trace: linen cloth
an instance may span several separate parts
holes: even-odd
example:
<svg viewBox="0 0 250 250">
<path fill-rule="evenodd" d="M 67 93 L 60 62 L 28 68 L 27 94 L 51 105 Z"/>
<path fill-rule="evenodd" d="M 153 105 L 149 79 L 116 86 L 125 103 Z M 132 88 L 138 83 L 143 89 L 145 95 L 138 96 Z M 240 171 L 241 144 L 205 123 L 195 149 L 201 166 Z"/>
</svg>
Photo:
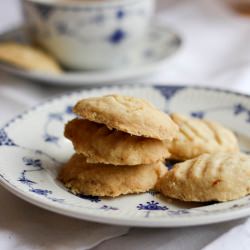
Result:
<svg viewBox="0 0 250 250">
<path fill-rule="evenodd" d="M 190 250 L 203 249 L 207 250 L 228 249 L 249 249 L 250 243 L 250 221 L 245 219 L 205 226 L 170 229 L 149 229 L 120 227 L 103 225 L 72 219 L 43 210 L 21 200 L 0 187 L 1 204 L 0 209 L 0 249 L 93 249 L 97 250 L 122 249 L 139 249 L 147 250 L 151 249 Z M 197 84 L 236 90 L 245 93 L 250 93 L 250 19 L 236 15 L 224 1 L 206 0 L 180 0 L 176 1 L 164 0 L 158 0 L 158 21 L 169 26 L 180 34 L 183 40 L 182 48 L 176 55 L 172 57 L 162 70 L 153 76 L 142 79 L 138 82 L 164 84 Z M 0 72 L 0 125 L 24 110 L 56 94 L 61 94 L 77 88 L 72 88 L 48 86 L 15 78 Z M 20 22 L 21 17 L 18 11 L 18 0 L 3 0 L 0 4 L 0 32 Z"/>
</svg>

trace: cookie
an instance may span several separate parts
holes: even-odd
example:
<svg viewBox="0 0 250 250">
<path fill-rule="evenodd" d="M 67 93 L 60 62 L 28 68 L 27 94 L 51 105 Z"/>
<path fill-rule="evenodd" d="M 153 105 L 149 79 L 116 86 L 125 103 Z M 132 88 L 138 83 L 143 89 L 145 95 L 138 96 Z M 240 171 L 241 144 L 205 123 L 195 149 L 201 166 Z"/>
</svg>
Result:
<svg viewBox="0 0 250 250">
<path fill-rule="evenodd" d="M 175 165 L 174 168 L 167 172 L 165 176 L 161 178 L 157 186 L 160 192 L 166 196 L 185 201 L 207 202 L 208 201 L 227 201 L 240 198 L 250 193 L 250 156 L 240 153 L 235 153 L 219 152 L 212 154 L 204 154 L 198 157 Z"/>
<path fill-rule="evenodd" d="M 74 119 L 65 126 L 65 137 L 71 140 L 77 153 L 81 153 L 87 158 L 87 162 L 92 163 L 101 163 L 117 165 L 129 165 L 150 164 L 160 160 L 162 161 L 170 156 L 168 151 L 163 142 L 157 139 L 134 136 L 114 129 L 112 130 L 108 129 L 105 125 L 93 122 L 83 119 Z"/>
<path fill-rule="evenodd" d="M 160 162 L 149 165 L 126 166 L 122 167 L 104 164 L 91 164 L 86 162 L 86 158 L 80 154 L 74 154 L 67 164 L 66 163 L 59 174 L 59 178 L 64 184 L 68 188 L 75 194 L 80 194 L 98 196 L 115 197 L 120 195 L 138 193 L 142 193 L 154 188 L 155 185 L 159 178 L 165 174 L 167 170 L 164 164 Z"/>
<path fill-rule="evenodd" d="M 56 61 L 50 55 L 39 49 L 26 45 L 16 43 L 8 42 L 6 43 L 0 43 L 0 61 L 16 66 L 16 67 L 30 71 L 34 71 L 48 73 L 58 74 L 62 72 L 61 68 L 60 67 Z"/>
<path fill-rule="evenodd" d="M 182 160 L 190 159 L 198 156 L 204 153 L 211 153 L 219 151 L 232 152 L 237 152 L 239 149 L 238 143 L 236 138 L 232 131 L 215 122 L 193 118 L 187 117 L 183 115 L 175 113 L 171 115 L 172 120 L 179 126 L 179 133 L 177 137 L 171 143 L 167 142 L 166 144 L 171 154 L 173 159 Z"/>
<path fill-rule="evenodd" d="M 153 138 L 163 140 L 172 140 L 175 136 L 178 130 L 178 128 L 168 115 L 160 111 L 150 103 L 142 99 L 133 97 L 117 95 L 107 95 L 107 96 L 83 99 L 76 104 L 73 111 L 78 115 L 94 122 L 105 124 L 110 129 L 116 129 L 133 135 Z"/>
</svg>

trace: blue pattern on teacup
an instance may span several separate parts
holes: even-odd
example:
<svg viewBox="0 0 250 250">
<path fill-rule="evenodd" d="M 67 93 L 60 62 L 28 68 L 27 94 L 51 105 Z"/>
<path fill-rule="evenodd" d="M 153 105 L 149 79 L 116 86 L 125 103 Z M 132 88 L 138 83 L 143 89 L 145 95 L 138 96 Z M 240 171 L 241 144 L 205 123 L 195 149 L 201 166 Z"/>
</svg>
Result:
<svg viewBox="0 0 250 250">
<path fill-rule="evenodd" d="M 36 8 L 36 10 L 39 14 L 43 20 L 45 20 L 49 19 L 50 15 L 52 14 L 54 9 L 53 6 L 45 5 L 41 4 L 37 4 L 35 8 Z"/>
<path fill-rule="evenodd" d="M 67 68 L 79 70 L 100 70 L 122 66 L 127 55 L 126 51 L 130 50 L 133 55 L 141 52 L 136 48 L 138 42 L 143 40 L 147 45 L 147 37 L 149 24 L 153 13 L 154 5 L 154 0 L 140 0 L 138 1 L 126 1 L 118 2 L 114 1 L 99 3 L 91 2 L 62 4 L 64 3 L 42 3 L 40 4 L 35 1 L 23 1 L 23 8 L 25 11 L 25 16 L 28 30 L 34 40 L 44 48 L 52 53 L 59 62 Z M 137 60 L 131 56 L 131 64 Z M 157 51 L 160 46 L 155 46 Z M 32 27 L 32 32 L 29 28 Z M 167 35 L 162 35 L 166 38 Z"/>
<path fill-rule="evenodd" d="M 50 27 L 50 31 L 46 31 L 37 27 L 32 26 L 35 30 L 36 35 L 41 36 L 53 36 L 53 32 L 51 30 L 55 30 L 58 34 L 71 37 L 70 39 L 74 38 L 74 39 L 86 42 L 92 43 L 93 41 L 106 42 L 113 44 L 117 44 L 122 42 L 123 40 L 127 38 L 129 33 L 128 28 L 124 27 L 123 23 L 125 18 L 134 18 L 143 19 L 147 13 L 142 9 L 138 9 L 138 7 L 134 9 L 129 7 L 129 5 L 123 8 L 119 5 L 98 7 L 87 7 L 83 6 L 79 7 L 70 7 L 46 5 L 42 4 L 34 3 L 28 3 L 27 6 L 29 5 L 30 11 L 26 11 L 26 15 L 30 15 L 29 12 L 33 13 L 32 17 L 37 13 L 40 18 L 44 21 L 50 22 Z M 96 28 L 97 27 L 111 21 L 111 20 L 115 23 L 117 22 L 116 28 L 114 29 L 112 33 L 103 34 L 102 36 L 96 37 L 96 39 L 86 39 L 88 34 L 85 34 L 86 38 L 79 34 L 79 30 L 83 27 L 91 26 Z M 69 15 L 75 12 L 83 13 L 85 14 L 76 18 L 73 17 L 66 20 L 64 18 L 60 18 L 60 14 Z M 110 10 L 107 12 L 106 10 Z M 51 21 L 53 18 L 53 22 Z"/>
<path fill-rule="evenodd" d="M 124 10 L 120 9 L 118 9 L 116 13 L 117 20 L 118 19 L 123 19 L 124 18 L 126 14 Z"/>
<path fill-rule="evenodd" d="M 174 50 L 179 47 L 180 40 L 175 36 L 175 44 L 171 45 L 166 37 L 165 32 L 159 31 L 157 32 L 150 30 L 149 35 L 152 35 L 151 39 L 155 42 L 151 43 L 146 42 L 146 43 L 142 49 L 138 50 L 138 54 L 136 57 L 140 65 L 145 65 L 143 64 L 148 63 L 152 64 L 156 61 L 162 60 L 162 56 L 170 53 L 168 51 Z M 75 31 L 70 29 L 69 24 L 59 20 L 52 23 L 55 30 L 55 32 L 61 35 L 66 36 L 72 37 L 73 36 L 82 43 L 89 43 L 91 39 L 84 34 L 80 34 Z M 121 27 L 117 27 L 107 34 L 100 39 L 107 41 L 115 46 L 119 46 L 120 43 L 130 35 L 123 29 Z M 17 41 L 22 43 L 29 44 L 30 42 L 25 32 L 22 28 L 12 32 L 10 36 L 2 36 L 0 39 L 3 40 L 8 40 Z M 131 65 L 134 61 L 134 57 L 124 56 L 120 63 L 125 66 Z M 36 27 L 31 27 L 32 31 L 31 31 L 34 35 L 38 35 L 38 31 Z M 42 31 L 44 37 L 50 36 L 49 31 Z M 11 66 L 7 66 L 10 67 L 13 69 Z"/>
<path fill-rule="evenodd" d="M 126 31 L 125 33 L 122 29 L 118 29 L 116 30 L 110 35 L 108 39 L 111 43 L 116 44 L 121 43 L 123 39 L 125 39 L 127 35 L 126 36 Z"/>
<path fill-rule="evenodd" d="M 55 25 L 55 30 L 56 30 L 58 34 L 65 35 L 70 35 L 70 31 L 67 24 L 63 22 L 56 22 Z"/>
</svg>

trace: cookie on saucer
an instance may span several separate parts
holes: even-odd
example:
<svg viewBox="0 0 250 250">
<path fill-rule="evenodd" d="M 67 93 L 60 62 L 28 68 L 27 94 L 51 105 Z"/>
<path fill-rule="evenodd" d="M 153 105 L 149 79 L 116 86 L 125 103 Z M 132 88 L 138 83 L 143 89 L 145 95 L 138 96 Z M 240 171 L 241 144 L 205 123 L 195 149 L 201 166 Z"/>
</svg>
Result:
<svg viewBox="0 0 250 250">
<path fill-rule="evenodd" d="M 30 71 L 47 73 L 54 74 L 58 74 L 63 72 L 57 62 L 50 55 L 39 49 L 34 47 L 22 44 L 11 42 L 6 42 L 4 43 L 0 43 L 0 61 L 10 64 L 22 69 Z"/>
</svg>

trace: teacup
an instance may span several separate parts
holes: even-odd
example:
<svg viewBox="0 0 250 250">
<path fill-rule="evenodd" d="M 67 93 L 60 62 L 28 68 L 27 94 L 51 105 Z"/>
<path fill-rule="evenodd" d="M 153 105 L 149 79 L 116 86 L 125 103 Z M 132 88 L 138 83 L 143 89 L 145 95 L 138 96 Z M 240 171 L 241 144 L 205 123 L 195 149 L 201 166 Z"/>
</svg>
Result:
<svg viewBox="0 0 250 250">
<path fill-rule="evenodd" d="M 135 48 L 142 42 L 149 26 L 150 21 L 154 11 L 155 0 L 57 0 L 23 0 L 23 9 L 29 33 L 33 41 L 34 41 L 47 50 L 58 59 L 59 62 L 68 68 L 82 70 L 92 70 L 105 69 L 117 67 L 124 65 L 127 53 L 132 53 Z"/>
</svg>

